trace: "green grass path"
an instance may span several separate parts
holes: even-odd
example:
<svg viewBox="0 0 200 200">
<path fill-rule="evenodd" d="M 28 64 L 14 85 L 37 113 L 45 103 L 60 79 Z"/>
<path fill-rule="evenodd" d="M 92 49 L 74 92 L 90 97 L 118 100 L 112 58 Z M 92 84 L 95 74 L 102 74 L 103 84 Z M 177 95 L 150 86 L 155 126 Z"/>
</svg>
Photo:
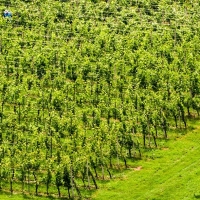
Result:
<svg viewBox="0 0 200 200">
<path fill-rule="evenodd" d="M 122 177 L 119 177 L 103 185 L 98 191 L 94 193 L 92 199 L 99 200 L 107 200 L 105 199 L 114 200 L 185 200 L 200 199 L 200 126 L 195 125 L 195 130 L 190 132 L 185 135 L 169 141 L 167 143 L 168 148 L 164 148 L 161 150 L 155 150 L 150 153 L 151 159 L 135 162 L 136 166 L 142 166 L 141 170 L 129 169 L 124 173 Z"/>
</svg>

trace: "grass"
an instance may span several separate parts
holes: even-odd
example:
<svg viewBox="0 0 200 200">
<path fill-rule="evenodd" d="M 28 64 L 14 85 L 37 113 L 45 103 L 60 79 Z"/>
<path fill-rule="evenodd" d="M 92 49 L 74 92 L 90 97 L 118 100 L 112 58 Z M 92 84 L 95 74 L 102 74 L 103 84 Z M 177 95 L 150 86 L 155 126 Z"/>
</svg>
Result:
<svg viewBox="0 0 200 200">
<path fill-rule="evenodd" d="M 180 133 L 174 133 L 173 138 L 168 140 L 158 149 L 147 152 L 145 157 L 141 160 L 134 162 L 135 167 L 131 167 L 120 176 L 117 177 L 108 183 L 100 186 L 102 187 L 92 195 L 92 199 L 98 200 L 102 200 L 106 199 L 113 200 L 153 200 L 185 200 L 200 199 L 200 133 L 200 123 L 197 121 L 192 121 L 193 130 L 188 129 L 187 134 L 180 135 Z"/>
<path fill-rule="evenodd" d="M 38 194 L 38 196 L 27 194 L 16 194 L 16 193 L 12 195 L 11 196 L 10 192 L 1 191 L 0 194 L 0 200 L 59 200 L 57 199 L 62 200 L 66 200 L 67 198 L 62 197 L 60 198 L 52 196 L 39 196 Z"/>
<path fill-rule="evenodd" d="M 200 199 L 200 126 L 200 122 L 192 120 L 190 122 L 190 128 L 186 130 L 181 131 L 174 130 L 169 134 L 170 138 L 160 144 L 157 149 L 146 149 L 142 160 L 136 160 L 133 162 L 129 162 L 129 168 L 120 173 L 116 173 L 111 181 L 99 182 L 100 189 L 93 191 L 92 190 L 86 195 L 88 199 L 101 200 L 122 200 L 120 199 L 129 200 L 191 200 Z M 27 195 L 10 195 L 10 193 L 0 192 L 0 200 L 12 200 L 33 199 L 42 200 L 59 199 L 52 197 L 39 197 Z"/>
<path fill-rule="evenodd" d="M 48 197 L 50 198 L 43 197 L 39 197 L 27 195 L 11 195 L 7 193 L 1 192 L 0 195 L 0 199 L 3 200 L 31 200 L 29 199 L 38 200 L 55 200 L 55 198 Z"/>
</svg>

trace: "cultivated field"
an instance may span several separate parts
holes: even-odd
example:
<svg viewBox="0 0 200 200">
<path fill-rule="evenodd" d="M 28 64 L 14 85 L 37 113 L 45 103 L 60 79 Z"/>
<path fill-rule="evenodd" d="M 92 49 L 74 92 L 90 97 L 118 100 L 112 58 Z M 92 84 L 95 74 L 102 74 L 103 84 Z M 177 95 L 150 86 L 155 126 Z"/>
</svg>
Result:
<svg viewBox="0 0 200 200">
<path fill-rule="evenodd" d="M 7 10 L 12 11 L 12 17 L 0 17 L 0 184 L 2 198 L 6 199 L 8 194 L 13 196 L 8 198 L 20 199 L 19 195 L 36 198 L 71 198 L 79 199 L 83 198 L 112 199 L 183 199 L 200 198 L 197 187 L 198 175 L 198 156 L 200 97 L 200 1 L 142 0 L 111 0 L 107 1 L 95 0 L 44 0 L 10 0 L 1 2 L 0 7 L 2 11 Z M 178 136 L 177 142 L 173 140 Z"/>
</svg>

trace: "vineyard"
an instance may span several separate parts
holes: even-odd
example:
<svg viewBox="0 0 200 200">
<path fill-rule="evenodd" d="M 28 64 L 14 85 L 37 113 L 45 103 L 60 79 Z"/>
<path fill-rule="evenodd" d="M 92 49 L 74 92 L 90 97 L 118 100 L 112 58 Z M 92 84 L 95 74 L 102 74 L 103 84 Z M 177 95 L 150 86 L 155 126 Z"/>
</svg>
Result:
<svg viewBox="0 0 200 200">
<path fill-rule="evenodd" d="M 98 183 L 112 179 L 114 173 L 119 170 L 128 168 L 128 162 L 141 158 L 144 150 L 159 147 L 159 142 L 168 138 L 171 130 L 178 129 L 182 130 L 188 127 L 188 117 L 200 117 L 200 2 L 196 0 L 192 1 L 152 0 L 56 0 L 1 0 L 0 8 L 3 12 L 6 8 L 12 12 L 12 18 L 0 17 L 0 165 L 0 190 L 20 194 L 25 193 L 45 196 L 49 195 L 67 198 L 83 198 L 87 191 L 99 189 Z"/>
</svg>

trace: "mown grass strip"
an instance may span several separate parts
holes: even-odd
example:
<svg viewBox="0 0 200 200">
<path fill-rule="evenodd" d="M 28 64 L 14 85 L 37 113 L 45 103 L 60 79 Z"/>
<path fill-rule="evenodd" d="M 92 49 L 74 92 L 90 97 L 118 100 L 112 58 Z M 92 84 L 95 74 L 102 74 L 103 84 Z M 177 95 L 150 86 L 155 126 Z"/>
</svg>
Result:
<svg viewBox="0 0 200 200">
<path fill-rule="evenodd" d="M 200 180 L 200 170 L 199 166 L 200 162 L 200 134 L 200 126 L 197 124 L 200 122 L 193 122 L 194 130 L 181 137 L 178 137 L 174 140 L 170 140 L 167 144 L 168 148 L 164 148 L 161 150 L 154 150 L 151 154 L 153 155 L 151 159 L 142 160 L 135 163 L 137 166 L 141 166 L 139 170 L 135 170 L 131 168 L 124 173 L 123 179 L 119 179 L 111 181 L 102 188 L 93 194 L 93 199 L 104 199 L 115 200 L 122 199 L 131 200 L 133 199 L 142 200 L 146 199 L 151 200 L 167 200 L 172 199 L 176 200 L 185 199 L 198 199 L 200 194 L 200 188 L 199 184 Z"/>
</svg>

